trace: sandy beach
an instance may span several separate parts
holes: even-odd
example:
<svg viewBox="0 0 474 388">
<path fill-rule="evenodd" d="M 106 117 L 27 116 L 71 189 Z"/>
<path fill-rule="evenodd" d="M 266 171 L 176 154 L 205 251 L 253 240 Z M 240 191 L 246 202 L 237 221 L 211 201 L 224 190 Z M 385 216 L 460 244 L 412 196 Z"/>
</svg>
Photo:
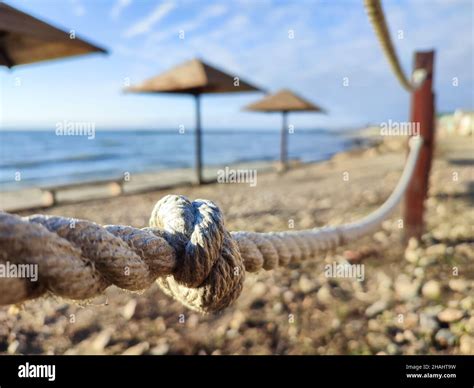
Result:
<svg viewBox="0 0 474 388">
<path fill-rule="evenodd" d="M 474 216 L 473 207 L 474 195 L 471 145 L 466 137 L 453 136 L 438 141 L 431 179 L 430 195 L 426 203 L 427 231 L 419 245 L 412 241 L 405 250 L 400 227 L 401 209 L 374 235 L 306 262 L 287 268 L 247 275 L 242 295 L 234 305 L 219 314 L 204 316 L 186 309 L 163 294 L 156 285 L 141 293 L 130 293 L 111 286 L 104 296 L 83 304 L 52 297 L 29 301 L 20 306 L 0 307 L 0 353 L 13 354 L 363 354 L 474 354 Z M 199 187 L 190 186 L 47 208 L 42 213 L 90 219 L 101 224 L 120 224 L 146 227 L 154 203 L 166 194 L 182 194 L 192 199 L 203 198 L 215 201 L 224 213 L 227 230 L 279 231 L 335 225 L 357 219 L 378 207 L 393 190 L 403 167 L 406 153 L 399 140 L 367 149 L 355 150 L 337 155 L 329 161 L 299 166 L 283 174 L 268 172 L 258 174 L 258 185 L 215 183 Z M 365 279 L 327 278 L 324 272 L 325 264 L 346 263 L 364 263 Z"/>
</svg>

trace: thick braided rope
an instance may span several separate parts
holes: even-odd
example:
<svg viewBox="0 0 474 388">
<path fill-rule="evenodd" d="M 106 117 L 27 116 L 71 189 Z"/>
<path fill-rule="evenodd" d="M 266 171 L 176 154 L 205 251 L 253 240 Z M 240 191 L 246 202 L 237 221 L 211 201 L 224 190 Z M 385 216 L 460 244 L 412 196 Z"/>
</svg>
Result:
<svg viewBox="0 0 474 388">
<path fill-rule="evenodd" d="M 365 7 L 370 21 L 384 53 L 396 77 L 402 86 L 408 91 L 414 91 L 425 81 L 423 76 L 415 82 L 411 82 L 405 75 L 402 69 L 393 44 L 389 33 L 382 6 L 380 0 L 364 0 Z"/>
<path fill-rule="evenodd" d="M 422 143 L 421 138 L 412 138 L 410 142 L 411 150 L 403 173 L 397 186 L 389 198 L 379 209 L 360 221 L 336 227 L 274 233 L 236 232 L 230 233 L 226 231 L 222 215 L 218 207 L 210 201 L 202 200 L 190 201 L 183 196 L 167 195 L 156 204 L 150 219 L 150 227 L 142 229 L 125 226 L 108 225 L 103 227 L 90 221 L 54 216 L 35 215 L 27 217 L 21 217 L 0 211 L 0 264 L 21 266 L 27 264 L 38 265 L 38 279 L 34 282 L 27 278 L 15 277 L 0 277 L 0 305 L 12 304 L 37 297 L 47 292 L 71 299 L 89 299 L 101 293 L 112 284 L 127 290 L 141 290 L 150 286 L 156 279 L 163 291 L 192 309 L 204 312 L 218 311 L 228 306 L 237 299 L 241 292 L 246 271 L 255 272 L 261 269 L 269 270 L 315 257 L 317 253 L 331 249 L 375 231 L 390 214 L 401 200 L 413 173 Z"/>
</svg>

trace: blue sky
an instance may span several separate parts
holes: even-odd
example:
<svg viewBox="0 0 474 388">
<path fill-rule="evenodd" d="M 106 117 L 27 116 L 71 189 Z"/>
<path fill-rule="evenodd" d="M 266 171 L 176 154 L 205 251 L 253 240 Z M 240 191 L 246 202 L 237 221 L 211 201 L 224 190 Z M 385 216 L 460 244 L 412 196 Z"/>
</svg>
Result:
<svg viewBox="0 0 474 388">
<path fill-rule="evenodd" d="M 353 127 L 390 120 L 407 120 L 409 108 L 409 96 L 398 84 L 383 56 L 367 19 L 361 0 L 293 0 L 277 1 L 255 0 L 234 0 L 215 2 L 208 0 L 181 1 L 129 0 L 12 0 L 6 2 L 66 30 L 74 29 L 77 35 L 109 49 L 110 55 L 92 55 L 0 70 L 1 90 L 1 123 L 3 128 L 53 128 L 58 121 L 93 121 L 97 128 L 161 128 L 176 129 L 181 124 L 192 129 L 194 120 L 194 104 L 189 96 L 126 95 L 120 91 L 128 78 L 132 84 L 159 73 L 178 63 L 197 56 L 271 91 L 288 87 L 327 109 L 329 114 L 292 114 L 289 121 L 298 128 L 336 128 Z M 405 72 L 410 70 L 414 50 L 437 49 L 435 85 L 438 111 L 449 111 L 459 108 L 474 109 L 473 48 L 473 2 L 469 0 L 449 1 L 427 0 L 398 1 L 390 0 L 383 2 L 391 32 Z M 280 128 L 280 115 L 242 112 L 241 107 L 260 98 L 262 94 L 246 93 L 203 97 L 203 124 L 205 128 Z M 349 77 L 349 87 L 343 87 L 343 77 Z M 451 83 L 455 76 L 460 81 L 457 87 Z M 185 39 L 179 39 L 179 30 L 185 31 Z M 293 30 L 295 38 L 289 39 L 289 30 Z M 401 30 L 404 38 L 396 39 Z"/>
</svg>

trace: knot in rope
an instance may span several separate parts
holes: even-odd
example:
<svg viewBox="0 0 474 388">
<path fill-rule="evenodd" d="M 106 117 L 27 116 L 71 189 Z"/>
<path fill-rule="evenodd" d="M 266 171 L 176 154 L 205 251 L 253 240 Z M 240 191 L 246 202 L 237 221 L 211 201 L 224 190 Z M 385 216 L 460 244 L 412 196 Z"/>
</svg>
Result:
<svg viewBox="0 0 474 388">
<path fill-rule="evenodd" d="M 206 313 L 219 311 L 233 303 L 242 291 L 245 271 L 254 272 L 273 269 L 313 258 L 320 252 L 329 250 L 374 232 L 399 204 L 413 176 L 423 140 L 413 137 L 410 141 L 411 151 L 401 178 L 389 198 L 376 210 L 358 221 L 333 227 L 293 231 L 261 233 L 244 231 L 230 233 L 225 229 L 222 213 L 213 202 L 204 200 L 189 201 L 185 196 L 168 195 L 156 203 L 150 219 L 150 227 L 140 229 L 131 226 L 115 225 L 102 226 L 90 221 L 58 216 L 34 215 L 23 217 L 0 211 L 0 305 L 12 304 L 39 297 L 47 292 L 70 299 L 90 299 L 102 293 L 111 285 L 133 291 L 149 288 L 156 280 L 164 292 L 192 309 Z M 10 275 L 10 268 L 19 271 L 28 271 L 31 266 L 37 269 L 36 280 L 29 279 L 28 272 L 23 276 Z"/>
<path fill-rule="evenodd" d="M 156 203 L 149 222 L 151 227 L 161 228 L 164 232 L 163 237 L 175 249 L 177 261 L 176 267 L 171 275 L 159 278 L 157 282 L 162 290 L 188 307 L 201 312 L 211 312 L 221 310 L 235 301 L 241 293 L 245 276 L 245 268 L 237 244 L 225 228 L 222 214 L 220 210 L 213 202 L 206 200 L 189 201 L 186 197 L 177 195 L 168 195 Z"/>
</svg>

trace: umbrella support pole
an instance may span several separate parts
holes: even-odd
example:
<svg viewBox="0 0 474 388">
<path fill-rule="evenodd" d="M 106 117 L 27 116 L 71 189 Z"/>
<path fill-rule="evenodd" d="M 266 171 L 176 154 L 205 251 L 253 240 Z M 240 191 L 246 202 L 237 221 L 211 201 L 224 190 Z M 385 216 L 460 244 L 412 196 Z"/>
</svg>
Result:
<svg viewBox="0 0 474 388">
<path fill-rule="evenodd" d="M 201 130 L 201 118 L 200 99 L 200 95 L 195 93 L 196 115 L 196 120 L 195 139 L 196 157 L 195 161 L 196 175 L 196 180 L 199 185 L 203 183 L 202 170 L 202 153 Z"/>
<path fill-rule="evenodd" d="M 281 134 L 280 157 L 281 167 L 282 171 L 284 171 L 288 168 L 287 161 L 287 153 L 288 155 L 287 146 L 287 136 L 288 132 L 287 121 L 287 112 L 283 110 L 282 115 L 282 123 Z"/>
</svg>

